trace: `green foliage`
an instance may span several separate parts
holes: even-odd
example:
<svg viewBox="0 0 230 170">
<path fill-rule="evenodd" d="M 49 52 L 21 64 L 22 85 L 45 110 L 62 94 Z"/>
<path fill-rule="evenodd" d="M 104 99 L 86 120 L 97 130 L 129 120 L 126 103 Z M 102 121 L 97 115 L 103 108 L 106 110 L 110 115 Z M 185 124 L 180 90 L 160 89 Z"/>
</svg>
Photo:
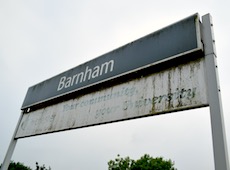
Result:
<svg viewBox="0 0 230 170">
<path fill-rule="evenodd" d="M 31 168 L 26 166 L 22 163 L 18 162 L 17 163 L 13 161 L 12 160 L 9 166 L 8 170 L 33 170 Z M 50 166 L 49 168 L 44 167 L 46 166 L 45 165 L 39 166 L 39 165 L 36 161 L 36 170 L 51 170 Z M 0 168 L 1 170 L 1 166 L 0 164 Z"/>
<path fill-rule="evenodd" d="M 36 164 L 36 170 L 51 170 L 50 166 L 49 168 L 46 168 L 44 164 L 41 166 L 40 167 L 37 161 Z"/>
<path fill-rule="evenodd" d="M 169 159 L 170 160 L 165 160 L 161 157 L 153 158 L 151 157 L 147 154 L 146 154 L 136 161 L 129 158 L 130 157 L 122 158 L 121 158 L 119 154 L 115 160 L 110 160 L 108 163 L 108 170 L 176 170 L 176 168 L 174 168 L 174 163 Z"/>
<path fill-rule="evenodd" d="M 22 163 L 18 162 L 17 163 L 13 161 L 11 161 L 10 166 L 9 164 L 8 170 L 33 170 L 31 168 L 26 166 Z M 0 167 L 1 169 L 1 165 Z"/>
<path fill-rule="evenodd" d="M 108 170 L 129 170 L 132 165 L 132 164 L 135 162 L 128 157 L 124 158 L 119 157 L 121 156 L 119 154 L 118 157 L 114 160 L 110 160 L 108 163 L 109 167 Z"/>
</svg>

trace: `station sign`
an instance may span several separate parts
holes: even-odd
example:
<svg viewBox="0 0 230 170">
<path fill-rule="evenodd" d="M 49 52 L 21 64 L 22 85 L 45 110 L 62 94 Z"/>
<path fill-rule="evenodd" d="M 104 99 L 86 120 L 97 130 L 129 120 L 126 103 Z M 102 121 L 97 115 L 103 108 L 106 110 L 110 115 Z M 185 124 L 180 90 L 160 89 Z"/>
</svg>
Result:
<svg viewBox="0 0 230 170">
<path fill-rule="evenodd" d="M 198 13 L 169 26 L 130 43 L 110 52 L 49 79 L 29 88 L 22 106 L 22 112 L 2 166 L 2 170 L 8 168 L 17 140 L 17 139 L 80 128 L 108 123 L 162 114 L 191 109 L 209 106 L 213 143 L 214 158 L 216 170 L 229 170 L 229 163 L 222 108 L 218 77 L 212 19 L 209 14 L 202 17 L 202 22 L 200 22 Z"/>
<path fill-rule="evenodd" d="M 202 51 L 199 17 L 197 13 L 185 19 L 178 22 L 141 38 L 105 54 L 94 59 L 62 73 L 49 79 L 35 85 L 29 88 L 21 108 L 23 110 L 48 101 L 59 98 L 64 96 L 95 85 L 107 81 L 123 76 L 129 73 L 143 69 L 177 57 L 186 57 L 186 54 L 190 54 L 198 51 Z"/>
<path fill-rule="evenodd" d="M 142 78 L 131 80 L 127 82 L 110 87 L 81 96 L 53 105 L 49 106 L 24 114 L 19 126 L 16 136 L 16 138 L 20 138 L 44 134 L 73 129 L 108 123 L 125 120 L 149 116 L 194 108 L 207 106 L 208 104 L 206 92 L 205 71 L 204 58 L 198 58 L 198 59 L 166 69 L 156 73 L 151 74 Z"/>
</svg>

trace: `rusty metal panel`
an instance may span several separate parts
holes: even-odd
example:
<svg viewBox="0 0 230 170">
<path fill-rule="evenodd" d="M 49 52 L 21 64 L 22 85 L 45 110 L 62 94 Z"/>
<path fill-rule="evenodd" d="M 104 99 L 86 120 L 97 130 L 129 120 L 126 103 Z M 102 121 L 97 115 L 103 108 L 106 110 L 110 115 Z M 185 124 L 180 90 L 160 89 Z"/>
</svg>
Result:
<svg viewBox="0 0 230 170">
<path fill-rule="evenodd" d="M 36 135 L 61 131 L 111 122 L 148 116 L 181 110 L 205 106 L 209 105 L 208 104 L 206 93 L 206 85 L 204 73 L 205 67 L 203 57 L 194 61 L 158 72 L 142 78 L 132 80 L 123 84 L 121 84 L 95 92 L 70 100 L 31 112 L 24 114 L 15 138 L 26 137 Z"/>
</svg>

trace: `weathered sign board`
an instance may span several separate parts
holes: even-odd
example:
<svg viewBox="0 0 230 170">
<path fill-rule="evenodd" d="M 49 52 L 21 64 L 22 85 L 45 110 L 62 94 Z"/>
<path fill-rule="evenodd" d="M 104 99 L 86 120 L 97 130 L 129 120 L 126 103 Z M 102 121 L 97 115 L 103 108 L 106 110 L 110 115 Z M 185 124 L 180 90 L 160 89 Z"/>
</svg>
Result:
<svg viewBox="0 0 230 170">
<path fill-rule="evenodd" d="M 50 106 L 25 114 L 22 119 L 17 133 L 16 138 L 26 137 L 36 135 L 60 131 L 95 125 L 100 124 L 141 117 L 187 109 L 198 107 L 206 106 L 208 105 L 206 91 L 204 58 L 200 58 L 182 65 L 175 66 L 159 72 L 151 74 L 145 77 L 129 81 L 125 83 L 121 84 L 98 91 L 57 104 Z"/>
<path fill-rule="evenodd" d="M 55 98 L 59 98 L 65 95 L 76 92 L 85 88 L 125 75 L 131 72 L 137 71 L 142 69 L 180 56 L 181 57 L 193 52 L 202 51 L 199 17 L 197 13 L 187 18 L 158 31 L 155 32 L 112 51 L 92 60 L 67 71 L 40 83 L 29 88 L 22 106 L 22 110 L 51 100 Z"/>
<path fill-rule="evenodd" d="M 225 133 L 220 93 L 216 63 L 216 58 L 211 19 L 209 14 L 202 17 L 202 24 L 197 13 L 187 18 L 158 31 L 139 39 L 113 51 L 42 82 L 29 88 L 22 106 L 22 113 L 2 166 L 2 170 L 7 170 L 9 165 L 17 139 L 38 135 L 79 128 L 101 124 L 125 120 L 172 112 L 200 107 L 209 106 L 212 129 L 215 167 L 216 170 L 229 170 L 229 163 Z"/>
<path fill-rule="evenodd" d="M 205 67 L 202 56 L 195 56 L 198 54 L 203 54 L 202 51 L 199 16 L 196 14 L 178 22 L 121 47 L 90 61 L 58 75 L 29 88 L 22 106 L 22 110 L 25 110 L 17 132 L 15 138 L 20 138 L 84 127 L 106 123 L 136 118 L 180 110 L 205 106 L 208 105 L 206 93 L 206 86 L 204 72 Z M 149 72 L 138 77 L 128 78 L 132 73 L 145 72 Z M 96 88 L 90 91 L 85 89 L 94 87 L 100 83 L 104 88 L 99 90 Z M 110 84 L 108 88 L 106 83 L 112 80 L 119 80 L 123 78 L 119 83 Z M 50 103 L 54 98 L 57 103 Z M 68 98 L 68 94 L 75 94 Z M 85 90 L 83 95 L 79 92 Z M 46 102 L 50 104 L 40 105 Z M 176 61 L 181 61 L 178 63 L 174 63 Z M 154 68 L 159 67 L 157 71 Z M 171 62 L 174 64 L 166 64 Z"/>
</svg>

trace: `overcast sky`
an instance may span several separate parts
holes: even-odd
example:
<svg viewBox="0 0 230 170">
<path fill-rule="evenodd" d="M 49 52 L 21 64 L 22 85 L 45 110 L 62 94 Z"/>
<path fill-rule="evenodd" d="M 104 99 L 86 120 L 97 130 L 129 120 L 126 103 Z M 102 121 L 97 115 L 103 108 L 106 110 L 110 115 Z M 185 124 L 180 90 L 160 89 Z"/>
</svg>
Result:
<svg viewBox="0 0 230 170">
<path fill-rule="evenodd" d="M 20 109 L 26 93 L 29 87 L 40 82 L 101 55 L 114 49 L 198 12 L 200 16 L 210 13 L 213 18 L 217 52 L 220 81 L 222 95 L 225 125 L 229 152 L 230 138 L 230 108 L 229 101 L 230 89 L 229 67 L 230 59 L 228 49 L 229 49 L 230 31 L 229 13 L 230 1 L 222 0 L 185 1 L 179 0 L 172 1 L 132 0 L 118 0 L 114 1 L 98 0 L 93 1 L 87 0 L 81 1 L 67 0 L 63 1 L 59 0 L 36 0 L 32 1 L 26 0 L 16 1 L 0 0 L 0 109 L 0 163 L 2 163 L 20 115 Z M 117 154 L 137 159 L 147 153 L 154 157 L 160 156 L 175 161 L 175 167 L 181 170 L 214 170 L 214 163 L 209 108 L 202 108 L 193 110 L 121 122 L 46 135 L 27 138 L 18 140 L 12 159 L 16 161 L 20 161 L 34 169 L 36 161 L 49 166 L 54 170 L 90 170 L 94 169 L 101 170 L 106 170 L 108 161 L 115 158 Z"/>
</svg>

